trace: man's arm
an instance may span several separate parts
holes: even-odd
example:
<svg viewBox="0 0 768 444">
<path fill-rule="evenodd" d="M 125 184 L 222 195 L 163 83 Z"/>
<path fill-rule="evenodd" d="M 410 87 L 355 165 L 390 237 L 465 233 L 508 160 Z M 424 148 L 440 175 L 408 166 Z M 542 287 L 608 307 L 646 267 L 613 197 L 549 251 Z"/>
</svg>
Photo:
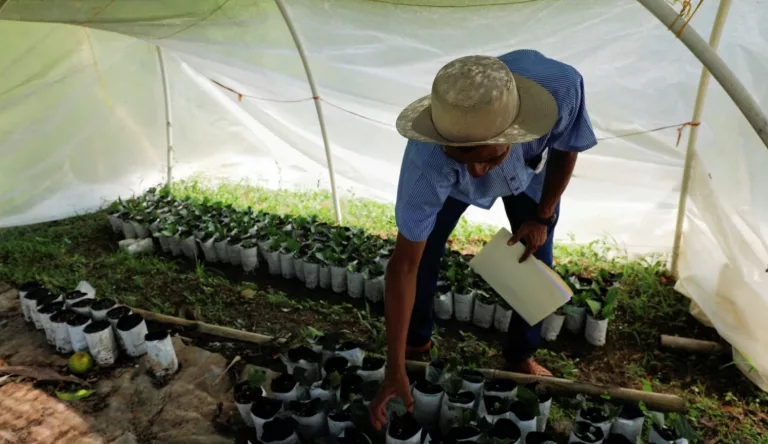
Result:
<svg viewBox="0 0 768 444">
<path fill-rule="evenodd" d="M 549 218 L 554 214 L 556 206 L 567 186 L 572 175 L 576 162 L 578 156 L 577 152 L 562 151 L 555 149 L 550 149 L 548 155 L 548 159 L 542 193 L 537 209 L 537 216 L 541 218 Z"/>
</svg>

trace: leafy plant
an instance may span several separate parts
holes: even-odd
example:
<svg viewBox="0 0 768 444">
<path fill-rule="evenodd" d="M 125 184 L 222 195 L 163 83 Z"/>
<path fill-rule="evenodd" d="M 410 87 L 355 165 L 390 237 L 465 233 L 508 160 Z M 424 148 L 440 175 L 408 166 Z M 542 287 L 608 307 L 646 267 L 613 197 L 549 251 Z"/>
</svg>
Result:
<svg viewBox="0 0 768 444">
<path fill-rule="evenodd" d="M 267 379 L 266 372 L 260 369 L 253 369 L 248 375 L 247 379 L 248 381 L 248 385 L 255 389 L 261 388 L 266 383 Z"/>
<path fill-rule="evenodd" d="M 619 290 L 615 286 L 608 291 L 603 301 L 595 298 L 586 299 L 586 302 L 590 310 L 593 317 L 597 320 L 613 319 L 618 302 Z"/>
</svg>

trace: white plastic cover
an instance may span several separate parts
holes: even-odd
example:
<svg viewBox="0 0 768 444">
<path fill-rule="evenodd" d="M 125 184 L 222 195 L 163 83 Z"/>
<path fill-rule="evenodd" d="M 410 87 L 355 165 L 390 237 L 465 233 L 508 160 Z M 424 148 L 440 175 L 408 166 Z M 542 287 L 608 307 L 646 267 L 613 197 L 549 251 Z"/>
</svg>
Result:
<svg viewBox="0 0 768 444">
<path fill-rule="evenodd" d="M 271 187 L 328 187 L 328 177 L 315 108 L 296 47 L 273 1 L 219 0 L 138 0 L 130 2 L 95 0 L 36 2 L 9 0 L 0 9 L 0 227 L 55 219 L 90 210 L 118 195 L 130 195 L 165 179 L 165 122 L 163 92 L 155 46 L 164 47 L 172 100 L 175 147 L 174 178 L 202 172 L 215 179 L 246 179 Z M 341 190 L 376 199 L 393 200 L 404 143 L 392 126 L 402 106 L 428 91 L 435 70 L 452 58 L 472 53 L 497 55 L 516 48 L 533 48 L 577 67 L 585 78 L 588 109 L 601 144 L 583 155 L 564 199 L 558 237 L 573 233 L 578 242 L 609 235 L 633 252 L 668 251 L 671 246 L 687 129 L 678 147 L 678 128 L 691 118 L 701 64 L 657 21 L 633 0 L 541 0 L 516 4 L 498 0 L 284 0 L 302 39 L 319 89 Z M 768 310 L 768 200 L 759 193 L 767 189 L 768 152 L 719 86 L 713 81 L 702 121 L 682 251 L 679 288 L 697 302 L 722 335 L 768 375 L 768 326 L 758 318 Z M 762 80 L 768 73 L 768 11 L 760 0 L 742 0 L 734 3 L 719 51 L 760 103 L 768 103 L 768 88 Z M 712 24 L 717 2 L 705 1 L 691 25 L 706 37 Z M 472 208 L 467 214 L 474 219 L 505 224 L 501 207 L 488 212 Z"/>
</svg>

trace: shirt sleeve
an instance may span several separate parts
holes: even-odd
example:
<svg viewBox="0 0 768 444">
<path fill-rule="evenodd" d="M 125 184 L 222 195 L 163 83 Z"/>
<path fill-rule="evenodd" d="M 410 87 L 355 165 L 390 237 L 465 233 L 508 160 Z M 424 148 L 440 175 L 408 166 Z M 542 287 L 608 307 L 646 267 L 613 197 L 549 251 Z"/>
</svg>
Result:
<svg viewBox="0 0 768 444">
<path fill-rule="evenodd" d="M 395 209 L 395 218 L 399 232 L 407 239 L 413 242 L 420 242 L 426 240 L 434 227 L 437 214 L 441 209 L 451 190 L 456 179 L 456 172 L 448 163 L 439 146 L 409 141 L 404 154 L 398 185 Z"/>
<path fill-rule="evenodd" d="M 582 152 L 597 145 L 597 141 L 592 126 L 585 104 L 583 79 L 578 73 L 578 88 L 575 88 L 569 106 L 565 111 L 561 111 L 563 118 L 557 125 L 553 133 L 554 139 L 551 146 L 556 149 L 561 151 L 576 152 Z"/>
</svg>

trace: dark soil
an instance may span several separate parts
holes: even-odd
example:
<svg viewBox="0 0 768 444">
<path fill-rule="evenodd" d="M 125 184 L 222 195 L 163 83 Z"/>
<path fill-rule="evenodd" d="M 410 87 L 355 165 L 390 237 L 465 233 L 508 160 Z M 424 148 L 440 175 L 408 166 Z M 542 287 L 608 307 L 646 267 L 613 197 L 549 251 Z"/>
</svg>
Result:
<svg viewBox="0 0 768 444">
<path fill-rule="evenodd" d="M 675 429 L 668 427 L 664 426 L 660 426 L 654 423 L 652 424 L 653 430 L 655 430 L 658 435 L 663 439 L 667 441 L 673 441 L 680 438 L 679 437 Z"/>
<path fill-rule="evenodd" d="M 474 403 L 476 398 L 475 394 L 471 392 L 466 391 L 464 392 L 460 392 L 454 395 L 449 395 L 449 401 L 455 404 L 462 405 L 469 405 Z"/>
<path fill-rule="evenodd" d="M 535 414 L 529 406 L 519 401 L 516 401 L 510 404 L 509 411 L 513 413 L 516 417 L 522 421 L 529 421 L 535 419 Z"/>
<path fill-rule="evenodd" d="M 340 356 L 335 356 L 330 358 L 325 362 L 324 367 L 325 372 L 329 375 L 334 372 L 338 372 L 341 376 L 349 365 L 349 361 L 345 358 Z"/>
<path fill-rule="evenodd" d="M 385 359 L 377 357 L 364 357 L 362 364 L 362 370 L 367 371 L 373 371 L 378 370 L 384 367 L 385 363 Z"/>
<path fill-rule="evenodd" d="M 354 341 L 346 341 L 344 342 L 338 346 L 338 350 L 341 351 L 349 351 L 361 348 L 362 344 L 358 342 Z"/>
<path fill-rule="evenodd" d="M 440 385 L 431 383 L 425 379 L 419 379 L 415 384 L 415 389 L 424 394 L 432 394 L 432 395 L 441 393 L 444 389 Z"/>
<path fill-rule="evenodd" d="M 461 373 L 461 378 L 468 382 L 477 384 L 483 382 L 485 378 L 484 378 L 483 374 L 475 370 L 463 370 Z"/>
<path fill-rule="evenodd" d="M 337 444 L 368 444 L 371 442 L 366 438 L 362 432 L 356 429 L 346 429 L 344 437 L 337 438 Z"/>
<path fill-rule="evenodd" d="M 381 385 L 380 381 L 368 381 L 364 383 L 362 389 L 362 396 L 365 401 L 372 401 L 377 394 Z"/>
<path fill-rule="evenodd" d="M 47 304 L 51 303 L 56 300 L 58 296 L 51 294 L 46 294 L 48 295 L 41 296 L 36 299 L 36 308 L 38 309 Z"/>
<path fill-rule="evenodd" d="M 526 444 L 543 444 L 550 441 L 552 442 L 556 442 L 554 436 L 548 433 L 542 432 L 530 432 L 526 437 Z"/>
<path fill-rule="evenodd" d="M 103 331 L 109 328 L 111 328 L 111 324 L 107 321 L 93 321 L 85 327 L 83 331 L 87 334 L 91 334 Z"/>
<path fill-rule="evenodd" d="M 46 304 L 38 309 L 39 314 L 50 314 L 55 313 L 63 309 L 64 305 L 64 302 L 53 302 Z"/>
<path fill-rule="evenodd" d="M 595 443 L 600 441 L 604 439 L 604 435 L 602 430 L 585 421 L 579 421 L 574 423 L 572 431 L 576 437 L 588 443 Z"/>
<path fill-rule="evenodd" d="M 247 381 L 241 381 L 235 385 L 233 392 L 234 392 L 234 399 L 236 403 L 241 404 L 248 404 L 253 402 L 257 397 L 261 396 L 261 389 L 256 389 L 249 385 Z"/>
<path fill-rule="evenodd" d="M 470 426 L 463 426 L 459 427 L 455 427 L 451 428 L 450 433 L 451 437 L 457 440 L 466 440 L 477 436 L 480 434 L 480 430 L 478 428 Z"/>
<path fill-rule="evenodd" d="M 584 421 L 589 422 L 593 424 L 600 424 L 608 420 L 608 416 L 604 413 L 602 409 L 598 407 L 590 407 L 581 411 L 581 416 Z"/>
<path fill-rule="evenodd" d="M 626 437 L 622 435 L 616 434 L 610 434 L 603 442 L 603 444 L 635 444 Z"/>
<path fill-rule="evenodd" d="M 69 323 L 70 318 L 75 315 L 73 312 L 65 310 L 61 310 L 51 316 L 51 322 L 58 323 Z M 86 321 L 87 323 L 87 318 Z M 81 325 L 83 324 L 78 324 Z"/>
<path fill-rule="evenodd" d="M 627 404 L 622 406 L 621 410 L 618 416 L 623 419 L 632 420 L 639 418 L 644 416 L 644 413 L 637 404 Z"/>
<path fill-rule="evenodd" d="M 30 291 L 38 289 L 43 288 L 43 284 L 37 281 L 31 281 L 20 284 L 16 289 L 20 292 L 30 292 Z"/>
<path fill-rule="evenodd" d="M 351 395 L 355 395 L 362 394 L 363 387 L 364 383 L 363 379 L 357 374 L 346 374 L 342 376 L 340 392 L 340 396 L 343 403 L 344 402 L 349 399 Z"/>
<path fill-rule="evenodd" d="M 275 378 L 271 383 L 271 391 L 278 393 L 289 393 L 299 383 L 293 375 L 285 373 Z"/>
<path fill-rule="evenodd" d="M 511 442 L 516 442 L 521 436 L 521 430 L 511 419 L 503 418 L 495 422 L 488 434 L 490 438 L 507 439 Z M 527 443 L 531 443 L 530 433 L 527 437 Z"/>
<path fill-rule="evenodd" d="M 111 320 L 118 320 L 122 317 L 130 313 L 130 308 L 123 306 L 119 306 L 109 310 L 106 314 L 107 318 Z"/>
<path fill-rule="evenodd" d="M 94 301 L 91 307 L 94 310 L 101 311 L 109 309 L 115 306 L 116 305 L 116 301 L 112 299 L 101 299 Z"/>
<path fill-rule="evenodd" d="M 136 314 L 130 314 L 120 317 L 116 325 L 116 328 L 121 331 L 129 331 L 141 324 L 144 320 L 140 315 Z"/>
<path fill-rule="evenodd" d="M 72 303 L 72 308 L 77 308 L 82 309 L 91 308 L 95 299 L 87 298 L 78 301 L 73 304 Z"/>
<path fill-rule="evenodd" d="M 333 421 L 338 423 L 347 422 L 351 421 L 351 415 L 346 409 L 345 411 L 337 413 L 333 413 L 329 414 L 328 418 Z"/>
<path fill-rule="evenodd" d="M 288 359 L 292 362 L 299 362 L 300 360 L 304 360 L 308 362 L 315 363 L 320 362 L 320 355 L 309 348 L 305 346 L 300 346 L 287 351 Z"/>
<path fill-rule="evenodd" d="M 86 316 L 72 312 L 68 317 L 67 321 L 66 321 L 68 325 L 73 326 L 79 326 L 84 325 L 90 321 L 90 318 Z"/>
<path fill-rule="evenodd" d="M 283 405 L 282 401 L 266 397 L 257 397 L 253 399 L 253 404 L 251 408 L 251 413 L 257 417 L 266 420 L 274 417 L 279 412 Z"/>
<path fill-rule="evenodd" d="M 68 292 L 64 295 L 65 300 L 76 300 L 87 296 L 87 294 L 83 292 L 76 290 Z"/>
<path fill-rule="evenodd" d="M 513 391 L 517 387 L 517 383 L 515 381 L 507 379 L 494 379 L 487 381 L 484 385 L 484 390 L 490 392 L 509 393 Z"/>
<path fill-rule="evenodd" d="M 401 440 L 406 440 L 412 437 L 421 430 L 421 426 L 414 418 L 410 412 L 407 412 L 401 416 L 396 416 L 391 419 L 388 434 L 393 438 Z"/>
<path fill-rule="evenodd" d="M 508 405 L 507 401 L 499 397 L 495 396 L 484 396 L 483 400 L 487 412 L 492 415 L 497 415 L 502 414 L 508 411 Z"/>
</svg>

